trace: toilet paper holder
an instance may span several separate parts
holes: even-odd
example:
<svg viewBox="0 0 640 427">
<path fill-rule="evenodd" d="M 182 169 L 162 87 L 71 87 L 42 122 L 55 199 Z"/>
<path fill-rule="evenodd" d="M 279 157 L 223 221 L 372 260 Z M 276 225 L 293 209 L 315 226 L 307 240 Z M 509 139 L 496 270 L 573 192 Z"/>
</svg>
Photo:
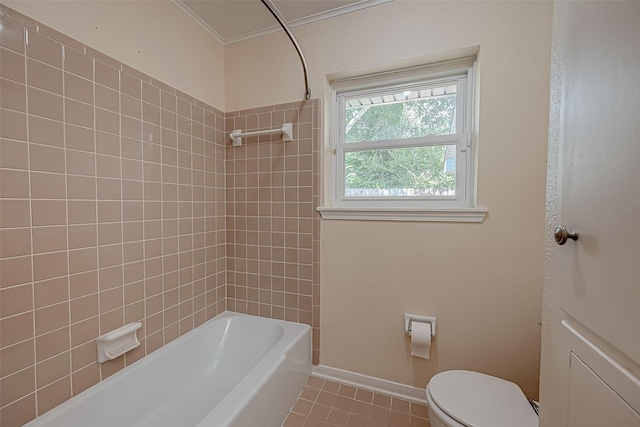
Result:
<svg viewBox="0 0 640 427">
<path fill-rule="evenodd" d="M 411 335 L 412 325 L 413 322 L 424 323 L 431 323 L 431 337 L 436 335 L 436 316 L 428 316 L 405 313 L 404 317 L 405 335 L 409 336 Z"/>
</svg>

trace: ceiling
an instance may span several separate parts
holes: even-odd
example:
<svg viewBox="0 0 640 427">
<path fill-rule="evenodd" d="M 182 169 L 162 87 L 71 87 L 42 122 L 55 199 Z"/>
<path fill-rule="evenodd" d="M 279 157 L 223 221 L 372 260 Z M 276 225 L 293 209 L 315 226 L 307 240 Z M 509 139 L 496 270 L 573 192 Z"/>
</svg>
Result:
<svg viewBox="0 0 640 427">
<path fill-rule="evenodd" d="M 219 41 L 226 45 L 282 30 L 276 20 L 260 0 L 172 0 L 180 9 L 193 19 Z M 329 18 L 391 1 L 393 0 L 272 0 L 275 5 L 284 17 L 291 28 Z"/>
</svg>

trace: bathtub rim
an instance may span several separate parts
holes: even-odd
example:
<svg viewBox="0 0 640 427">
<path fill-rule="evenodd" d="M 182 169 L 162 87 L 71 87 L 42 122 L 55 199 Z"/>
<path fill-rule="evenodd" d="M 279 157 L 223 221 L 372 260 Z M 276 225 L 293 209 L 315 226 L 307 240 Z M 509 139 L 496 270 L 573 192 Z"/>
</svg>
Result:
<svg viewBox="0 0 640 427">
<path fill-rule="evenodd" d="M 307 324 L 258 316 L 226 310 L 221 313 L 159 348 L 147 355 L 126 366 L 106 379 L 102 380 L 38 416 L 22 427 L 46 427 L 49 419 L 54 418 L 60 413 L 71 410 L 93 395 L 100 393 L 102 388 L 107 387 L 124 375 L 131 375 L 156 359 L 197 335 L 206 333 L 206 326 L 217 321 L 226 321 L 236 318 L 248 318 L 257 319 L 261 322 L 274 323 L 280 325 L 285 324 L 282 334 L 276 342 L 276 346 L 284 339 L 292 336 L 299 337 L 305 334 L 311 334 L 311 326 Z M 265 363 L 265 357 L 263 357 L 238 381 L 238 385 L 258 366 Z M 295 342 L 289 342 L 282 350 L 283 355 L 292 348 Z M 270 348 L 264 356 L 272 355 L 276 349 Z M 310 358 L 311 348 L 309 348 L 309 365 L 308 374 L 311 375 L 311 367 Z M 216 406 L 214 406 L 199 422 L 207 418 Z M 237 410 L 229 414 L 235 418 Z M 226 396 L 219 403 L 225 400 Z"/>
</svg>

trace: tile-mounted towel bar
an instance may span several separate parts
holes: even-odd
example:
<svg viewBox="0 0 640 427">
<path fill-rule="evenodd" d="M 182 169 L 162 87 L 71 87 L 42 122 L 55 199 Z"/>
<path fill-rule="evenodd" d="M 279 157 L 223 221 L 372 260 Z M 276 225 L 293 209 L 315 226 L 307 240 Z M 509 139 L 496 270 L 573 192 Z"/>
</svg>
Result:
<svg viewBox="0 0 640 427">
<path fill-rule="evenodd" d="M 275 129 L 248 132 L 244 132 L 240 129 L 236 129 L 231 132 L 230 137 L 233 142 L 233 146 L 242 146 L 242 137 L 258 136 L 263 135 L 267 135 L 281 133 L 282 135 L 282 140 L 286 142 L 292 141 L 292 123 L 284 123 L 281 128 Z"/>
</svg>

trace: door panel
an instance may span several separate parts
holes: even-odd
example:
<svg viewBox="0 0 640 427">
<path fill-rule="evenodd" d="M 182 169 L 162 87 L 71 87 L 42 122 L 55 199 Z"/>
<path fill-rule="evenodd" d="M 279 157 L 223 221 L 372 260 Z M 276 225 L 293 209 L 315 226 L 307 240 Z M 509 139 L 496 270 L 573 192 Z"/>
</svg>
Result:
<svg viewBox="0 0 640 427">
<path fill-rule="evenodd" d="M 561 154 L 562 159 L 559 210 L 560 223 L 579 232 L 578 242 L 570 241 L 556 252 L 555 266 L 560 287 L 560 306 L 570 316 L 634 361 L 640 364 L 640 218 L 640 65 L 640 2 L 568 2 L 569 9 L 565 44 L 566 68 L 564 79 L 563 132 Z"/>
<path fill-rule="evenodd" d="M 550 286 L 545 289 L 545 306 L 551 308 L 550 323 L 543 340 L 550 344 L 544 351 L 542 384 L 547 388 L 541 394 L 541 427 L 592 426 L 640 427 L 640 255 L 640 84 L 640 2 L 596 1 L 592 2 L 562 1 L 554 4 L 554 69 L 552 74 L 548 216 L 571 231 L 576 230 L 579 238 L 551 250 Z"/>
<path fill-rule="evenodd" d="M 573 353 L 570 360 L 570 378 L 568 418 L 570 427 L 632 426 L 640 425 L 640 415 L 631 408 L 624 400 Z"/>
</svg>

